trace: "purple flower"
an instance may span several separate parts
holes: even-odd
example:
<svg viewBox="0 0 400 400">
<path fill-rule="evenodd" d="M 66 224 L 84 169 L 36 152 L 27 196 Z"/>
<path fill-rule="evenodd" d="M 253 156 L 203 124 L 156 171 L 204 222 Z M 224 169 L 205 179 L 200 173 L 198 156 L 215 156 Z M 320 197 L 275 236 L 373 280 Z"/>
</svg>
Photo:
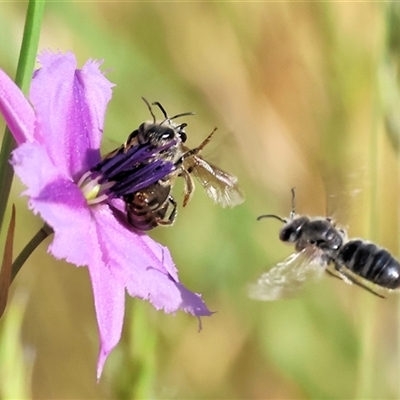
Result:
<svg viewBox="0 0 400 400">
<path fill-rule="evenodd" d="M 141 185 L 154 183 L 173 168 L 171 164 L 159 162 L 156 166 L 151 160 L 158 149 L 142 148 L 127 153 L 114 169 L 102 162 L 99 150 L 106 107 L 111 97 L 111 84 L 99 70 L 100 62 L 88 61 L 81 70 L 76 70 L 76 61 L 73 53 L 61 54 L 42 53 L 39 58 L 42 67 L 34 73 L 30 91 L 30 102 L 25 98 L 20 90 L 4 72 L 0 70 L 0 109 L 18 145 L 12 156 L 12 164 L 16 174 L 27 187 L 25 193 L 29 198 L 29 207 L 41 216 L 54 231 L 54 238 L 48 250 L 56 259 L 64 259 L 76 266 L 88 266 L 92 284 L 100 337 L 100 349 L 96 376 L 100 378 L 106 358 L 119 341 L 121 334 L 124 314 L 125 290 L 132 296 L 150 301 L 156 309 L 163 309 L 167 314 L 181 310 L 198 317 L 212 315 L 199 295 L 191 292 L 179 282 L 177 272 L 168 249 L 155 242 L 146 235 L 129 227 L 121 216 L 125 210 L 121 198 L 125 193 L 137 190 Z M 116 185 L 118 191 L 113 191 L 115 176 L 130 178 L 127 183 Z"/>
</svg>

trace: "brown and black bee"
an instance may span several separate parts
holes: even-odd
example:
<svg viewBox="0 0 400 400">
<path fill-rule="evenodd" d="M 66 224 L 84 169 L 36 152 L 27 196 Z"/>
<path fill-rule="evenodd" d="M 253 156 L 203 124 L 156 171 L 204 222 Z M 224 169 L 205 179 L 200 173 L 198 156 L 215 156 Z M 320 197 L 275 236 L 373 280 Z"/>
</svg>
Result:
<svg viewBox="0 0 400 400">
<path fill-rule="evenodd" d="M 295 245 L 296 252 L 262 275 L 255 284 L 249 285 L 249 297 L 260 300 L 273 300 L 293 296 L 306 281 L 320 278 L 324 271 L 349 283 L 353 283 L 380 297 L 384 297 L 381 292 L 400 288 L 400 263 L 386 250 L 374 244 L 361 239 L 347 239 L 347 232 L 343 229 L 337 228 L 335 224 L 330 218 L 301 216 L 295 214 L 295 192 L 292 188 L 292 210 L 288 219 L 282 218 L 276 215 L 262 215 L 257 219 L 268 218 L 276 218 L 285 224 L 278 235 L 283 242 L 291 243 Z"/>
<path fill-rule="evenodd" d="M 174 163 L 174 167 L 172 171 L 161 179 L 137 192 L 123 196 L 126 206 L 128 221 L 134 227 L 141 230 L 149 230 L 161 225 L 172 225 L 177 217 L 177 204 L 171 193 L 177 177 L 182 177 L 184 181 L 184 193 L 183 206 L 186 206 L 194 190 L 193 175 L 198 179 L 209 197 L 216 203 L 224 207 L 228 206 L 233 207 L 243 202 L 244 198 L 237 184 L 237 178 L 206 161 L 199 155 L 202 149 L 209 143 L 216 129 L 195 149 L 190 149 L 184 145 L 187 138 L 185 130 L 186 123 L 179 124 L 173 123 L 174 119 L 194 114 L 188 112 L 169 117 L 160 103 L 156 102 L 151 104 L 158 106 L 165 118 L 161 121 L 157 121 L 150 103 L 143 98 L 154 120 L 142 123 L 139 128 L 131 133 L 124 145 L 123 145 L 105 157 L 111 157 L 119 151 L 127 152 L 130 148 L 144 144 L 149 144 L 165 149 L 158 154 L 157 158 Z"/>
</svg>

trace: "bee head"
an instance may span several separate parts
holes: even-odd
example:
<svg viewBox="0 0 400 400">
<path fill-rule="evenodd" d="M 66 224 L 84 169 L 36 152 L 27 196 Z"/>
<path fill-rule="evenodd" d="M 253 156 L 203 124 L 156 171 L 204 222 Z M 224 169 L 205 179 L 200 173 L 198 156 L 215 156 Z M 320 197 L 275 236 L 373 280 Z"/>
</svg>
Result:
<svg viewBox="0 0 400 400">
<path fill-rule="evenodd" d="M 150 141 L 156 144 L 165 144 L 172 140 L 176 140 L 183 143 L 188 139 L 184 129 L 187 125 L 187 123 L 183 123 L 178 125 L 173 123 L 172 120 L 185 116 L 194 115 L 194 112 L 189 112 L 181 113 L 171 117 L 169 117 L 163 106 L 158 102 L 149 103 L 146 99 L 142 97 L 143 100 L 147 106 L 153 118 L 153 122 L 144 122 L 139 128 L 139 134 L 142 130 L 142 137 L 138 137 L 138 141 Z M 157 121 L 152 109 L 151 105 L 157 105 L 166 119 L 160 122 Z"/>
<path fill-rule="evenodd" d="M 169 143 L 174 140 L 181 141 L 181 136 L 182 136 L 174 125 L 161 124 L 150 122 L 144 122 L 139 126 L 137 136 L 138 143 L 150 143 L 156 146 L 161 146 Z"/>
<path fill-rule="evenodd" d="M 280 240 L 284 242 L 294 243 L 298 241 L 302 235 L 302 230 L 305 224 L 309 222 L 309 218 L 304 216 L 300 217 L 297 217 L 287 222 L 285 226 L 281 230 L 279 236 Z"/>
</svg>

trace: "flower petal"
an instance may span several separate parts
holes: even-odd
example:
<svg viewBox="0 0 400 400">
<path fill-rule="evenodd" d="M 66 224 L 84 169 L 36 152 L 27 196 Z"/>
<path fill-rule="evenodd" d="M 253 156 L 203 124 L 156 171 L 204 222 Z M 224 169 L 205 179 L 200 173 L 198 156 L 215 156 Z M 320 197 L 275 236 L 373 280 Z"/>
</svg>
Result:
<svg viewBox="0 0 400 400">
<path fill-rule="evenodd" d="M 83 173 L 100 160 L 100 154 L 99 150 L 106 106 L 111 97 L 111 89 L 112 85 L 101 73 L 96 62 L 88 62 L 82 70 L 76 70 L 76 59 L 72 53 L 62 54 L 44 53 L 38 58 L 43 67 L 35 72 L 31 87 L 30 98 L 35 110 L 40 130 L 37 130 L 36 139 L 45 145 L 50 156 L 57 168 L 75 180 Z"/>
<path fill-rule="evenodd" d="M 125 288 L 122 282 L 115 278 L 111 270 L 98 259 L 98 265 L 92 265 L 89 269 L 93 291 L 96 314 L 99 329 L 100 341 L 100 348 L 97 367 L 97 379 L 100 379 L 105 362 L 109 354 L 118 343 L 120 339 L 122 330 L 125 305 Z"/>
<path fill-rule="evenodd" d="M 20 89 L 8 76 L 4 71 L 0 70 L 0 111 L 3 115 L 5 120 L 17 143 L 20 144 L 27 140 L 32 142 L 34 133 L 35 115 L 33 110 L 27 99 L 24 96 Z"/>
<path fill-rule="evenodd" d="M 24 193 L 30 197 L 37 197 L 43 189 L 48 183 L 60 178 L 72 180 L 57 169 L 47 153 L 46 149 L 37 142 L 30 143 L 26 142 L 13 151 L 11 161 L 17 175 L 28 188 L 28 190 Z"/>
<path fill-rule="evenodd" d="M 149 248 L 156 253 L 161 248 L 163 260 L 163 266 L 167 269 L 171 279 L 175 281 L 176 286 L 180 292 L 181 296 L 181 303 L 179 307 L 182 310 L 194 316 L 200 317 L 201 316 L 210 316 L 214 313 L 209 310 L 205 304 L 201 299 L 201 295 L 194 293 L 190 291 L 181 284 L 178 280 L 177 274 L 177 270 L 174 264 L 170 253 L 166 247 L 161 246 L 146 235 L 142 235 L 142 239 L 146 242 Z"/>
<path fill-rule="evenodd" d="M 47 154 L 46 150 L 37 143 L 30 143 L 26 142 L 13 151 L 12 162 L 16 174 L 28 188 L 24 194 L 29 196 L 29 205 L 35 213 L 39 213 L 44 220 L 55 230 L 55 237 L 49 248 L 50 252 L 58 259 L 64 259 L 79 266 L 87 265 L 91 262 L 93 249 L 97 246 L 95 236 L 91 230 L 93 226 L 89 209 L 81 191 L 71 179 L 58 172 Z"/>
<path fill-rule="evenodd" d="M 168 249 L 151 240 L 147 235 L 130 232 L 122 221 L 118 221 L 110 208 L 103 206 L 93 206 L 92 211 L 97 230 L 98 240 L 101 249 L 103 266 L 99 265 L 88 265 L 92 279 L 101 343 L 98 365 L 98 374 L 100 374 L 106 357 L 118 342 L 121 334 L 122 326 L 123 303 L 120 298 L 121 294 L 121 287 L 126 287 L 130 295 L 150 301 L 156 309 L 162 309 L 166 312 L 170 313 L 182 310 L 196 316 L 208 316 L 212 314 L 198 295 L 189 291 L 178 281 L 177 272 L 170 255 Z"/>
<path fill-rule="evenodd" d="M 103 253 L 103 260 L 121 282 L 125 282 L 129 295 L 149 300 L 156 309 L 162 309 L 168 313 L 177 311 L 183 307 L 181 292 L 178 283 L 177 273 L 168 249 L 155 242 L 145 234 L 129 231 L 124 221 L 118 221 L 110 208 L 102 206 L 92 206 L 92 212 L 97 227 L 98 241 Z"/>
</svg>

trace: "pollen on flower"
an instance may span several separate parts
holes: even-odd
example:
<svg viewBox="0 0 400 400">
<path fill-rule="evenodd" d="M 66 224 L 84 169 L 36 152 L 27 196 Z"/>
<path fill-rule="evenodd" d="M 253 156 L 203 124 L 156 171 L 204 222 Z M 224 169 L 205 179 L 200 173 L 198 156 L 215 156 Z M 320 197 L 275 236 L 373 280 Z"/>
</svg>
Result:
<svg viewBox="0 0 400 400">
<path fill-rule="evenodd" d="M 92 200 L 93 201 L 97 200 L 98 195 L 101 189 L 101 187 L 102 186 L 98 185 L 93 186 L 90 190 L 89 187 L 93 185 L 87 185 L 81 188 L 85 198 L 87 199 L 88 204 L 92 204 Z"/>
<path fill-rule="evenodd" d="M 98 176 L 94 178 L 91 176 L 93 175 L 91 171 L 88 171 L 80 178 L 77 184 L 81 190 L 89 206 L 90 205 L 97 204 L 106 201 L 109 197 L 106 191 L 111 188 L 116 182 L 107 182 L 103 184 L 99 183 L 101 176 Z"/>
</svg>

